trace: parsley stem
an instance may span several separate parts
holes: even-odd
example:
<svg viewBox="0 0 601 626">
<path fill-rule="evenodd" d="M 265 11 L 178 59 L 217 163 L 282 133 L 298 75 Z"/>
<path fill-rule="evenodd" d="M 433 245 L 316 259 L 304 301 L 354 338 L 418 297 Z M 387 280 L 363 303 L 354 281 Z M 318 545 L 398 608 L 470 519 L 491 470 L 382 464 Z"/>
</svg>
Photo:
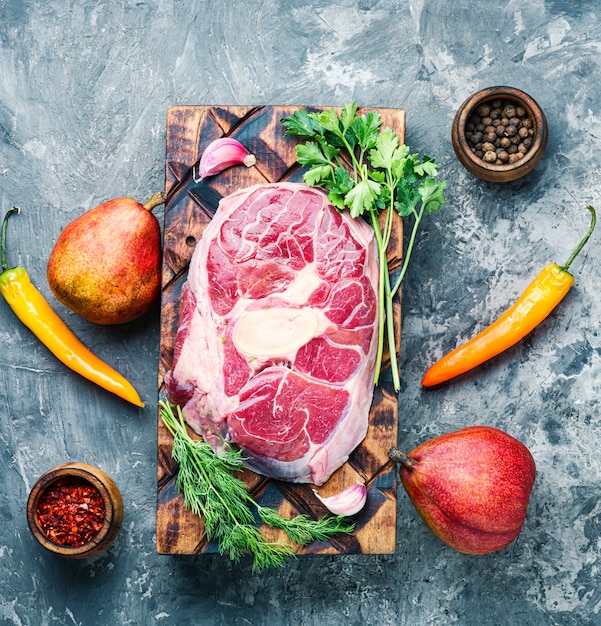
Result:
<svg viewBox="0 0 601 626">
<path fill-rule="evenodd" d="M 393 387 L 396 393 L 400 391 L 400 377 L 398 367 L 396 337 L 394 323 L 394 309 L 393 296 L 388 292 L 386 299 L 386 316 L 387 332 L 390 362 L 393 383 Z"/>
<path fill-rule="evenodd" d="M 365 177 L 364 172 L 362 165 L 363 159 L 362 161 L 363 153 L 360 160 L 356 157 L 353 149 L 346 138 L 345 134 L 338 134 L 344 145 L 348 155 L 350 156 L 353 168 L 353 176 L 355 184 L 359 181 L 359 174 L 361 173 L 363 179 Z"/>
<path fill-rule="evenodd" d="M 378 344 L 374 374 L 374 384 L 378 383 L 382 365 L 385 329 L 385 308 L 386 280 L 387 271 L 382 271 L 382 268 L 387 268 L 386 249 L 383 244 L 382 234 L 376 211 L 371 211 L 370 214 L 371 221 L 375 236 L 378 254 L 378 264 L 380 269 L 378 273 L 378 299 L 379 303 L 378 312 Z"/>
<path fill-rule="evenodd" d="M 391 297 L 394 297 L 398 290 L 406 273 L 415 243 L 416 237 L 424 211 L 424 207 L 423 203 L 418 214 L 414 209 L 413 211 L 415 219 L 402 266 L 398 277 L 391 291 Z"/>
<path fill-rule="evenodd" d="M 385 287 L 384 300 L 381 307 L 385 309 L 384 315 L 386 326 L 386 333 L 388 341 L 389 357 L 394 391 L 398 393 L 400 390 L 400 377 L 397 356 L 397 346 L 394 319 L 394 305 L 393 301 L 396 290 L 393 293 L 390 283 L 390 273 L 384 270 L 385 278 Z M 387 176 L 390 198 L 390 203 L 387 209 L 386 216 L 386 237 L 384 243 L 384 257 L 387 258 L 386 254 L 392 233 L 392 227 L 394 214 L 395 194 L 395 188 L 390 169 L 387 169 Z"/>
</svg>

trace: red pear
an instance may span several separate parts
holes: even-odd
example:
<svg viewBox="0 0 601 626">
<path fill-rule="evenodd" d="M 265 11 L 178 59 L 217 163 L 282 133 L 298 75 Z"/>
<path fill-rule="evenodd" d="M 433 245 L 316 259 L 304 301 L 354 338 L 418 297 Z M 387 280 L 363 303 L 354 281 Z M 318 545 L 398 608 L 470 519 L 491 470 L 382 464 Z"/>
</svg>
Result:
<svg viewBox="0 0 601 626">
<path fill-rule="evenodd" d="M 148 310 L 159 296 L 161 279 L 161 235 L 158 220 L 152 213 L 152 209 L 165 201 L 165 194 L 158 192 L 144 206 L 133 198 L 123 197 L 110 200 L 84 213 L 67 225 L 58 238 L 49 259 L 47 274 L 49 286 L 59 301 L 89 321 L 104 325 L 125 323 L 138 318 Z"/>
<path fill-rule="evenodd" d="M 426 525 L 440 539 L 459 552 L 471 554 L 484 554 L 499 550 L 509 545 L 519 534 L 525 519 L 528 502 L 534 484 L 536 472 L 534 459 L 526 446 L 503 431 L 487 426 L 474 426 L 436 437 L 421 444 L 407 455 L 394 448 L 388 453 L 391 459 L 401 464 L 400 475 L 403 486 Z"/>
</svg>

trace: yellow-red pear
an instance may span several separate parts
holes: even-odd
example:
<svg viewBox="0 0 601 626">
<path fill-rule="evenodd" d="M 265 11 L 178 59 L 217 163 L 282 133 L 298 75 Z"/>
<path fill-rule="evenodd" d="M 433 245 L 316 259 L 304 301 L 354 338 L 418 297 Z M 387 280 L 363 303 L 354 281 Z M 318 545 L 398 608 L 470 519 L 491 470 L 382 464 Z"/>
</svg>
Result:
<svg viewBox="0 0 601 626">
<path fill-rule="evenodd" d="M 144 205 L 132 198 L 125 197 L 112 199 L 84 213 L 67 225 L 58 238 L 49 259 L 47 274 L 49 286 L 59 301 L 89 321 L 104 325 L 126 323 L 143 315 L 159 297 L 161 280 L 161 239 L 159 222 L 152 213 L 152 209 L 165 201 L 164 193 L 157 193 Z"/>
<path fill-rule="evenodd" d="M 534 459 L 526 446 L 508 434 L 498 429 L 485 426 L 473 426 L 436 437 L 423 443 L 406 455 L 394 448 L 389 451 L 390 458 L 401 464 L 400 473 L 402 484 L 419 514 L 430 530 L 443 541 L 460 552 L 471 554 L 486 554 L 506 547 L 517 538 L 524 523 L 529 499 L 535 480 L 536 471 Z"/>
</svg>

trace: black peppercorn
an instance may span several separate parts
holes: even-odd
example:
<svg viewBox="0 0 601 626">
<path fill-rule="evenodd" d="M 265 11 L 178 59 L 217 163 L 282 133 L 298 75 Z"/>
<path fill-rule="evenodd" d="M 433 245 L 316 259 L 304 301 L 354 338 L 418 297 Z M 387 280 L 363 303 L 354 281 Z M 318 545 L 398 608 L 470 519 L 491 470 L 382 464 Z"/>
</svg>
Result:
<svg viewBox="0 0 601 626">
<path fill-rule="evenodd" d="M 483 136 L 482 132 L 477 131 L 472 134 L 471 141 L 472 145 L 475 145 L 481 142 L 483 138 Z"/>
<path fill-rule="evenodd" d="M 483 103 L 470 115 L 466 123 L 465 137 L 473 154 L 489 163 L 500 165 L 516 162 L 526 154 L 532 145 L 534 133 L 533 123 L 525 108 L 509 100 L 496 98 L 491 101 Z"/>
</svg>

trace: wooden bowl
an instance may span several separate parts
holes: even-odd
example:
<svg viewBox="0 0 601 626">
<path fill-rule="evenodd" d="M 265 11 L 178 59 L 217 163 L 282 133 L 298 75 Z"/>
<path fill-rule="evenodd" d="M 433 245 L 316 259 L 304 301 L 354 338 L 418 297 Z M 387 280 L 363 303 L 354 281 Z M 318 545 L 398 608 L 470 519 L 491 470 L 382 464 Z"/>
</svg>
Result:
<svg viewBox="0 0 601 626">
<path fill-rule="evenodd" d="M 496 86 L 483 89 L 468 97 L 459 108 L 454 118 L 452 129 L 452 143 L 456 154 L 461 163 L 474 175 L 489 182 L 507 182 L 515 180 L 529 173 L 541 159 L 547 144 L 548 136 L 547 122 L 543 111 L 534 99 L 519 89 L 503 86 Z M 476 155 L 473 148 L 466 135 L 467 127 L 471 117 L 481 105 L 489 104 L 496 100 L 507 101 L 516 106 L 523 108 L 534 132 L 532 136 L 532 144 L 522 158 L 512 163 L 503 164 L 486 162 L 482 157 Z"/>
<path fill-rule="evenodd" d="M 97 554 L 109 547 L 119 533 L 123 518 L 123 504 L 120 492 L 113 480 L 101 470 L 85 463 L 74 462 L 60 465 L 52 468 L 43 474 L 35 483 L 30 493 L 27 504 L 27 518 L 30 529 L 35 538 L 43 547 L 52 552 L 63 557 L 75 559 L 86 558 Z M 96 489 L 104 504 L 104 515 L 101 526 L 97 533 L 83 544 L 79 545 L 66 545 L 56 542 L 49 538 L 40 521 L 40 501 L 46 492 L 60 480 L 71 481 L 83 481 Z"/>
</svg>

